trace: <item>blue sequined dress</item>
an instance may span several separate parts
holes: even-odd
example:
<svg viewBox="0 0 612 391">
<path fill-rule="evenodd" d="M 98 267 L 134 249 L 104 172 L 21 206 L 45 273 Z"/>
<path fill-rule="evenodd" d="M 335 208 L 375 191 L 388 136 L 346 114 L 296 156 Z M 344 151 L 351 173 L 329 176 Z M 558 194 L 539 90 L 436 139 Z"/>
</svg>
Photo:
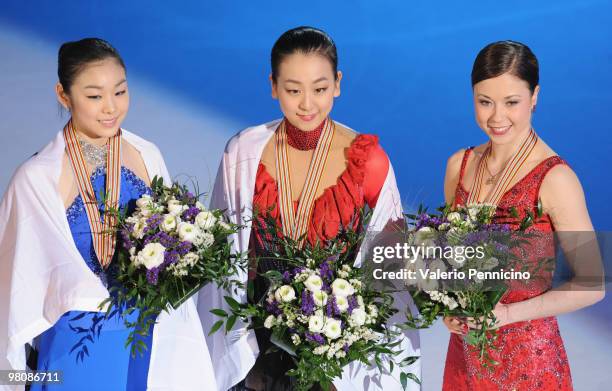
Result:
<svg viewBox="0 0 612 391">
<path fill-rule="evenodd" d="M 130 348 L 124 345 L 130 331 L 124 327 L 123 319 L 117 316 L 105 320 L 102 313 L 96 312 L 71 311 L 66 313 L 49 329 L 37 337 L 36 344 L 38 352 L 37 367 L 38 371 L 57 370 L 63 371 L 63 385 L 32 385 L 31 390 L 134 390 L 146 390 L 150 356 L 152 329 L 147 337 L 142 340 L 149 346 L 144 355 L 132 359 Z M 89 224 L 81 195 L 77 196 L 65 212 L 75 244 L 89 268 L 98 276 L 106 287 L 114 283 L 113 272 L 113 264 L 105 270 L 100 266 L 93 246 Z M 142 180 L 126 167 L 121 168 L 121 179 L 120 208 L 134 209 L 135 201 L 150 190 Z M 90 177 L 96 197 L 104 191 L 106 176 L 105 168 L 98 168 Z M 137 311 L 132 316 L 137 317 Z"/>
</svg>

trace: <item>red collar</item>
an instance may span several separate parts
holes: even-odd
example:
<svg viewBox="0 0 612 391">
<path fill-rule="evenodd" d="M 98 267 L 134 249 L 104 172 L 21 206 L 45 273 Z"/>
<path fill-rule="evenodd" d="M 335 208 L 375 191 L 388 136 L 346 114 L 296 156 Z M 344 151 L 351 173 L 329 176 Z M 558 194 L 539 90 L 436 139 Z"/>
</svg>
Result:
<svg viewBox="0 0 612 391">
<path fill-rule="evenodd" d="M 308 150 L 312 150 L 316 148 L 319 139 L 322 133 L 325 124 L 325 120 L 318 126 L 314 130 L 310 131 L 303 131 L 293 125 L 287 120 L 285 118 L 287 137 L 287 141 L 290 146 L 296 149 L 304 151 Z"/>
</svg>

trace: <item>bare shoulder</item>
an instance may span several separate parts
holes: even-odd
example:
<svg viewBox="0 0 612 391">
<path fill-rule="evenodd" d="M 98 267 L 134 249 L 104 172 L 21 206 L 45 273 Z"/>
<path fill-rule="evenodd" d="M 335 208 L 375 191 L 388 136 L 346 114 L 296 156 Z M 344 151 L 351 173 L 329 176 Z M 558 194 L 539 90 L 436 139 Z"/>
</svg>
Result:
<svg viewBox="0 0 612 391">
<path fill-rule="evenodd" d="M 345 146 L 349 146 L 358 135 L 358 133 L 353 130 L 346 127 L 336 122 L 335 123 L 336 127 L 335 128 L 335 136 L 337 145 L 347 147 Z"/>
</svg>

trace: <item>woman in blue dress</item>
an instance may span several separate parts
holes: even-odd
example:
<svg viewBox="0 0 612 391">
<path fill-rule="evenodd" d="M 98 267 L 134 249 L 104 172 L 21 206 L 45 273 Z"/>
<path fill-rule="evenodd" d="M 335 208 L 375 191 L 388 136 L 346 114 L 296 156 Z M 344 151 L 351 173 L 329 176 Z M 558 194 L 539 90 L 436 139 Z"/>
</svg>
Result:
<svg viewBox="0 0 612 391">
<path fill-rule="evenodd" d="M 60 104 L 71 113 L 70 121 L 53 142 L 18 168 L 0 205 L 0 219 L 4 224 L 0 231 L 0 272 L 2 308 L 0 315 L 2 323 L 0 350 L 13 369 L 25 369 L 24 345 L 31 342 L 37 354 L 26 359 L 29 367 L 41 371 L 62 371 L 62 385 L 32 384 L 31 390 L 59 389 L 64 390 L 144 390 L 149 389 L 194 390 L 215 385 L 214 374 L 194 303 L 190 300 L 174 312 L 161 314 L 147 336 L 141 339 L 147 347 L 143 355 L 132 356 L 130 346 L 124 346 L 129 333 L 118 313 L 108 319 L 96 307 L 108 294 L 108 289 L 116 283 L 114 253 L 117 238 L 93 227 L 104 226 L 106 204 L 130 212 L 135 206 L 136 200 L 150 191 L 150 179 L 156 175 L 169 179 L 163 159 L 154 145 L 120 127 L 129 107 L 129 96 L 124 62 L 116 50 L 103 39 L 90 38 L 63 44 L 59 50 L 57 94 Z"/>
</svg>

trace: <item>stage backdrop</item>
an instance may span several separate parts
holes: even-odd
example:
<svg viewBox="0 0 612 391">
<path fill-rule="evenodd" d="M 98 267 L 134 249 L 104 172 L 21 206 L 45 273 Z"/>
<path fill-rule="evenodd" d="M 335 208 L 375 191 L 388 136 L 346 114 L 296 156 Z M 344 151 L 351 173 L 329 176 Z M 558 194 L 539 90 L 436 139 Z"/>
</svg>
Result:
<svg viewBox="0 0 612 391">
<path fill-rule="evenodd" d="M 609 1 L 543 1 L 426 3 L 357 1 L 263 2 L 125 2 L 29 1 L 3 0 L 0 17 L 0 194 L 4 191 L 15 168 L 54 136 L 68 118 L 59 109 L 54 96 L 57 49 L 62 42 L 92 36 L 103 37 L 119 49 L 127 65 L 132 105 L 124 127 L 154 141 L 162 149 L 172 174 L 195 175 L 203 189 L 210 188 L 226 138 L 245 127 L 281 117 L 277 102 L 271 98 L 269 83 L 269 53 L 274 40 L 285 30 L 300 25 L 312 25 L 328 31 L 338 44 L 339 67 L 344 73 L 341 95 L 336 101 L 332 117 L 361 132 L 376 133 L 395 167 L 405 207 L 409 210 L 421 203 L 434 207 L 443 202 L 443 177 L 447 157 L 458 149 L 486 141 L 474 118 L 469 74 L 474 57 L 486 43 L 509 38 L 529 44 L 541 63 L 541 93 L 533 123 L 539 135 L 574 168 L 583 183 L 592 219 L 598 230 L 612 230 L 612 189 L 608 167 L 612 166 L 611 75 L 612 6 Z M 593 308 L 560 318 L 577 390 L 602 389 L 611 382 L 609 350 L 612 338 L 603 321 L 610 316 L 604 301 Z M 447 332 L 439 325 L 423 333 L 424 390 L 439 390 L 447 340 Z"/>
</svg>

